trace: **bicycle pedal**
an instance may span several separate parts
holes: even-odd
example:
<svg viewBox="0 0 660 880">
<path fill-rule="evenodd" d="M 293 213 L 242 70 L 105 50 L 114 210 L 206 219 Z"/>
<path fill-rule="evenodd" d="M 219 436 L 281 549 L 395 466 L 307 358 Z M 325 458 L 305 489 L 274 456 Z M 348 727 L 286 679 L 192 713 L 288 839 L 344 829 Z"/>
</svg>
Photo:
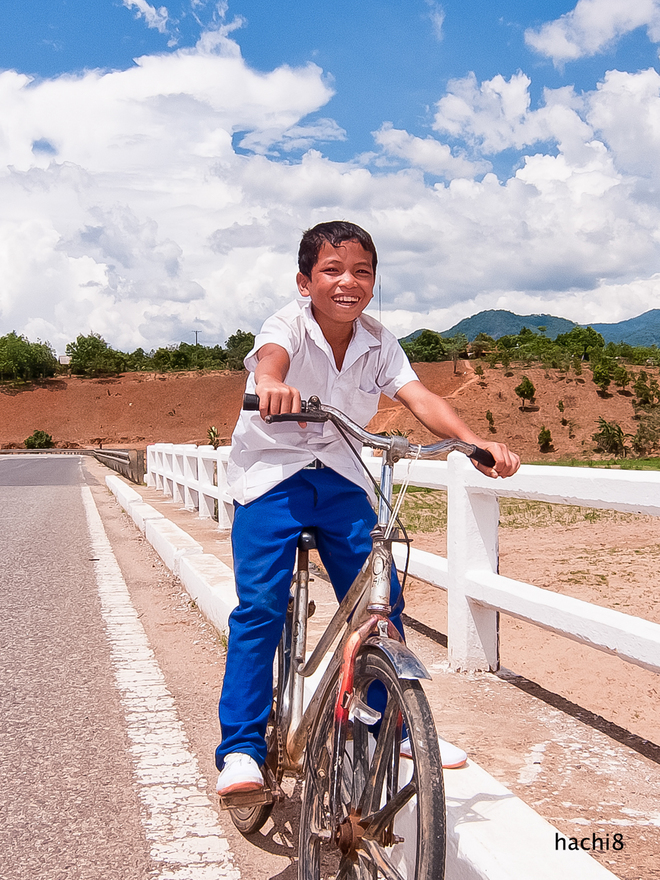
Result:
<svg viewBox="0 0 660 880">
<path fill-rule="evenodd" d="M 276 802 L 272 791 L 266 787 L 258 790 L 243 792 L 235 792 L 224 795 L 219 795 L 220 807 L 224 810 L 236 808 L 241 808 L 265 805 Z"/>
</svg>

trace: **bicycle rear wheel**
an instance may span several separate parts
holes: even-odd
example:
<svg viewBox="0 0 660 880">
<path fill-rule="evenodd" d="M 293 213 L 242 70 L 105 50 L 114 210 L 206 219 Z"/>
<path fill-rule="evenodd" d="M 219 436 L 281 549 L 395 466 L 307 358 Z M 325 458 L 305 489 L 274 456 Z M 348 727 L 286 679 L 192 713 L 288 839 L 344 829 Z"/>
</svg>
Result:
<svg viewBox="0 0 660 880">
<path fill-rule="evenodd" d="M 338 679 L 327 691 L 307 748 L 300 828 L 298 880 L 372 880 L 398 878 L 405 880 L 440 880 L 444 877 L 446 824 L 442 768 L 435 727 L 427 700 L 418 681 L 399 680 L 389 660 L 379 651 L 368 648 L 361 651 L 356 661 L 351 729 L 345 745 L 341 786 L 341 815 L 335 823 L 330 814 L 335 703 L 338 690 Z M 368 687 L 375 681 L 381 682 L 387 693 L 387 701 L 376 740 L 368 728 L 373 719 L 366 710 Z M 409 733 L 412 747 L 412 760 L 400 757 L 402 721 Z"/>
</svg>

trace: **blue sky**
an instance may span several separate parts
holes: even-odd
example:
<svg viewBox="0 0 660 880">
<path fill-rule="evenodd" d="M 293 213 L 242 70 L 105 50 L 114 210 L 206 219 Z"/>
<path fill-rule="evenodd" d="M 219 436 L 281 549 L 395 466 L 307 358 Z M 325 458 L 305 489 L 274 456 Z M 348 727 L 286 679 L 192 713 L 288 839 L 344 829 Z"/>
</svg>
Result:
<svg viewBox="0 0 660 880">
<path fill-rule="evenodd" d="M 480 308 L 507 308 L 524 313 L 550 311 L 582 322 L 624 319 L 656 305 L 660 267 L 658 176 L 660 1 L 493 2 L 349 0 L 265 3 L 261 0 L 174 0 L 155 5 L 144 0 L 5 0 L 0 5 L 0 221 L 0 334 L 12 329 L 51 340 L 59 350 L 75 333 L 95 330 L 123 348 L 176 342 L 199 330 L 208 343 L 222 341 L 238 327 L 256 330 L 263 318 L 294 295 L 295 251 L 301 229 L 330 216 L 352 217 L 373 232 L 381 254 L 384 322 L 400 335 L 421 326 L 445 328 Z"/>
</svg>

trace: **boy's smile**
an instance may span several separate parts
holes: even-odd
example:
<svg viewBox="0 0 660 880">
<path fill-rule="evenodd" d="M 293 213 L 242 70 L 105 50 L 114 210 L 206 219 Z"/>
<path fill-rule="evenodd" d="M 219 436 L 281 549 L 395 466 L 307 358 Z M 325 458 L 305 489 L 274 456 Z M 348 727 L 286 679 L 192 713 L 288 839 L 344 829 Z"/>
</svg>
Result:
<svg viewBox="0 0 660 880">
<path fill-rule="evenodd" d="M 301 273 L 296 276 L 300 295 L 310 297 L 314 316 L 327 338 L 344 329 L 348 332 L 348 327 L 364 310 L 372 299 L 375 279 L 372 256 L 356 240 L 348 240 L 336 248 L 326 241 L 320 249 L 317 261 L 312 269 L 311 279 Z"/>
</svg>

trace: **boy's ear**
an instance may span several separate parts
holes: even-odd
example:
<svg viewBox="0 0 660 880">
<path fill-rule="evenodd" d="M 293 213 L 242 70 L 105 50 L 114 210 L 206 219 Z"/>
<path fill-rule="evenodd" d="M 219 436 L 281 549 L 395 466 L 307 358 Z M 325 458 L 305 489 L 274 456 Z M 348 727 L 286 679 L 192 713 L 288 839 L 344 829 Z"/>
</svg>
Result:
<svg viewBox="0 0 660 880">
<path fill-rule="evenodd" d="M 296 277 L 296 281 L 298 288 L 300 294 L 304 297 L 310 296 L 309 286 L 312 280 L 302 273 L 298 272 Z"/>
</svg>

